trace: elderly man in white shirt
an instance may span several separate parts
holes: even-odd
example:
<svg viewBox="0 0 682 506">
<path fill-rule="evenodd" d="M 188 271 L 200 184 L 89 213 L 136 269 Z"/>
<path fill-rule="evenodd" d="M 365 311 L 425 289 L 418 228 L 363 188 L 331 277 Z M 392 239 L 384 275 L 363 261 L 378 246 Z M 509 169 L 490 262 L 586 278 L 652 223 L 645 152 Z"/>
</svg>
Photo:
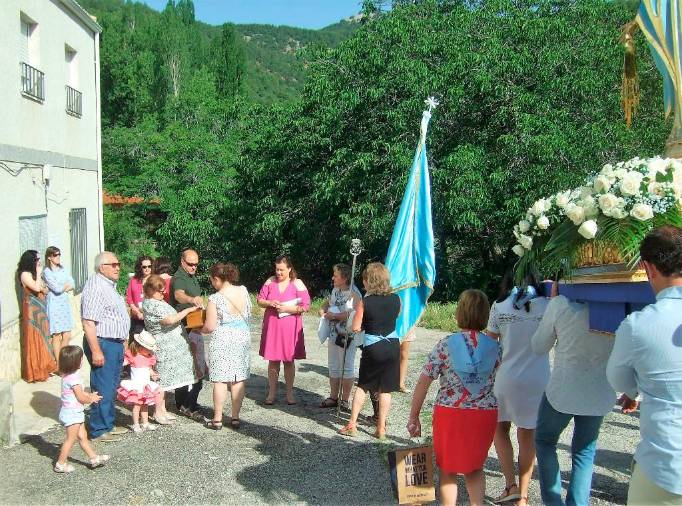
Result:
<svg viewBox="0 0 682 506">
<path fill-rule="evenodd" d="M 606 364 L 613 345 L 612 337 L 589 331 L 589 314 L 587 305 L 574 302 L 560 295 L 551 300 L 537 330 L 531 340 L 532 350 L 538 354 L 548 353 L 555 346 L 553 369 L 539 408 L 535 438 L 535 442 L 542 499 L 544 505 L 588 505 L 590 493 L 596 444 L 603 418 L 615 406 L 616 394 L 606 379 Z M 575 420 L 571 447 L 572 467 L 565 504 L 561 496 L 562 490 L 560 472 L 556 448 L 559 437 L 571 420 Z"/>
<path fill-rule="evenodd" d="M 682 228 L 665 226 L 648 233 L 640 246 L 641 259 L 656 297 L 656 302 L 628 316 L 617 329 L 615 346 L 608 363 L 607 374 L 611 385 L 631 398 L 641 394 L 640 432 L 641 439 L 634 456 L 635 463 L 628 491 L 628 504 L 669 504 L 682 505 Z"/>
</svg>

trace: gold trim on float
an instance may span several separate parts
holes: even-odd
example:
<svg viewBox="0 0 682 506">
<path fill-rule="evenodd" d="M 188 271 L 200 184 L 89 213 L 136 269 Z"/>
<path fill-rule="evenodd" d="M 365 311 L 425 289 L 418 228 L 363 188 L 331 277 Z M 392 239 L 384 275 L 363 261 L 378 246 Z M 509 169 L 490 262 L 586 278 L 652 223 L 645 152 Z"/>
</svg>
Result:
<svg viewBox="0 0 682 506">
<path fill-rule="evenodd" d="M 649 281 L 645 269 L 639 269 L 634 271 L 622 271 L 599 273 L 581 276 L 575 276 L 569 279 L 563 279 L 559 281 L 559 283 L 570 284 L 594 284 L 638 282 L 644 282 Z"/>
</svg>

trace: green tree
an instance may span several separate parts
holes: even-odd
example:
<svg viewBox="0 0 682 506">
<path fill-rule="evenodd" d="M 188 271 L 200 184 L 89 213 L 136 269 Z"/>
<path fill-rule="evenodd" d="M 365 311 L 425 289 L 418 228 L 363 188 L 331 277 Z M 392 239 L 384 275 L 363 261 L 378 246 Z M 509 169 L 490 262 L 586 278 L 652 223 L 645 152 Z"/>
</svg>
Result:
<svg viewBox="0 0 682 506">
<path fill-rule="evenodd" d="M 231 98 L 242 91 L 245 67 L 245 59 L 243 50 L 237 39 L 237 34 L 235 30 L 234 25 L 225 23 L 222 27 L 220 37 L 213 38 L 212 45 L 212 67 L 216 82 L 217 91 L 224 97 Z"/>
<path fill-rule="evenodd" d="M 364 259 L 384 259 L 416 143 L 424 97 L 436 94 L 442 105 L 435 111 L 428 140 L 433 182 L 434 226 L 437 237 L 438 297 L 454 298 L 462 288 L 474 286 L 492 291 L 497 278 L 513 261 L 511 227 L 534 199 L 579 181 L 607 161 L 659 153 L 667 130 L 657 106 L 662 85 L 644 49 L 640 64 L 642 87 L 650 89 L 642 99 L 638 124 L 628 131 L 621 116 L 619 90 L 622 59 L 618 28 L 634 14 L 626 5 L 593 0 L 578 3 L 492 0 L 478 5 L 430 1 L 398 6 L 374 18 L 335 50 L 313 48 L 307 55 L 308 75 L 300 104 L 252 110 L 243 123 L 232 223 L 238 224 L 240 233 L 231 252 L 256 276 L 266 267 L 265 257 L 289 249 L 315 284 L 325 281 L 330 264 L 344 259 L 351 236 L 363 238 L 367 249 Z"/>
</svg>

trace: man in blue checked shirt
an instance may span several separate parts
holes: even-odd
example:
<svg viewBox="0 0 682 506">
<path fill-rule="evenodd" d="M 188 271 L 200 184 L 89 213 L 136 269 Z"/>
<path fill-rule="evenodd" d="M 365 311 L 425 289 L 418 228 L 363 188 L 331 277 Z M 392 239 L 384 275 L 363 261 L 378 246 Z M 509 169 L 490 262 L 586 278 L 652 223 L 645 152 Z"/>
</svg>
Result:
<svg viewBox="0 0 682 506">
<path fill-rule="evenodd" d="M 114 427 L 116 391 L 119 384 L 124 352 L 124 342 L 128 338 L 131 322 L 124 299 L 116 290 L 116 283 L 120 274 L 120 263 L 113 253 L 105 251 L 98 254 L 95 260 L 95 274 L 89 278 L 83 289 L 81 303 L 81 314 L 84 333 L 83 350 L 91 366 L 90 381 L 90 388 L 103 396 L 100 402 L 91 405 L 88 427 L 91 439 L 101 441 L 118 441 L 116 436 L 128 430 Z"/>
</svg>

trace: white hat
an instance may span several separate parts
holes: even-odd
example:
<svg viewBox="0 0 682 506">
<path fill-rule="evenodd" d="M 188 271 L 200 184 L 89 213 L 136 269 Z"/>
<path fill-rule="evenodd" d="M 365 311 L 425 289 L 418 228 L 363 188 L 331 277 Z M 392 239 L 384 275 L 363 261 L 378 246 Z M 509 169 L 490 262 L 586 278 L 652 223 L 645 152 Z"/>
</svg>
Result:
<svg viewBox="0 0 682 506">
<path fill-rule="evenodd" d="M 157 351 L 156 340 L 153 335 L 144 330 L 138 334 L 134 334 L 134 339 L 138 344 L 147 349 L 151 351 Z"/>
</svg>

